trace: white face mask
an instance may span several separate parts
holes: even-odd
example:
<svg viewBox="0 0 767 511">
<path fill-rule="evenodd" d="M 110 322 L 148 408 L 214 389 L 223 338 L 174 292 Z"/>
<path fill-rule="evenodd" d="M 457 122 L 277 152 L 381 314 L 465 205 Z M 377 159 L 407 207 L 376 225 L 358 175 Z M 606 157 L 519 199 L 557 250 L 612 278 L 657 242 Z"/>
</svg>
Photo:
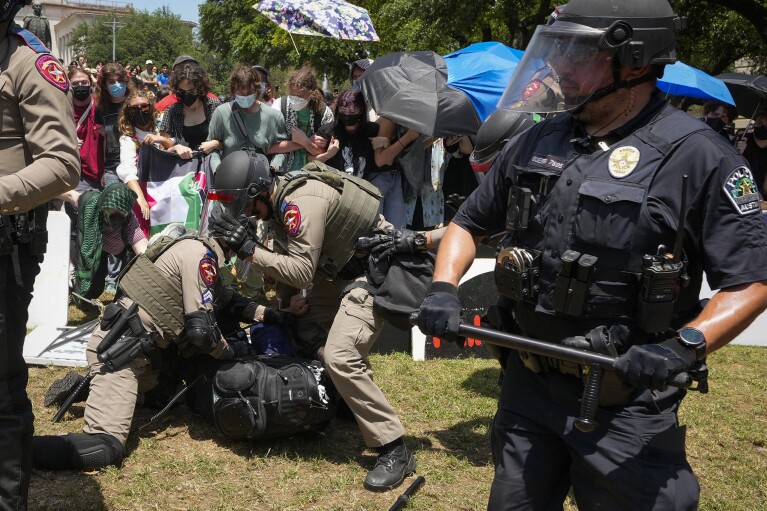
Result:
<svg viewBox="0 0 767 511">
<path fill-rule="evenodd" d="M 290 95 L 289 100 L 291 105 L 294 110 L 301 110 L 305 108 L 308 104 L 309 100 L 307 99 L 303 99 L 297 96 Z"/>
</svg>

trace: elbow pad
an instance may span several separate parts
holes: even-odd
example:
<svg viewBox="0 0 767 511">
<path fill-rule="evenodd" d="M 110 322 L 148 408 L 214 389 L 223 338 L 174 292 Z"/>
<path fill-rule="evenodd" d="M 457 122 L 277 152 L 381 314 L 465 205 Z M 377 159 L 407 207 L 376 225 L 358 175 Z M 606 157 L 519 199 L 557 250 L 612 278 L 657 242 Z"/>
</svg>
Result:
<svg viewBox="0 0 767 511">
<path fill-rule="evenodd" d="M 219 341 L 218 331 L 215 320 L 211 317 L 211 313 L 207 311 L 197 311 L 184 315 L 186 338 L 190 344 L 202 353 L 207 354 L 215 349 Z"/>
</svg>

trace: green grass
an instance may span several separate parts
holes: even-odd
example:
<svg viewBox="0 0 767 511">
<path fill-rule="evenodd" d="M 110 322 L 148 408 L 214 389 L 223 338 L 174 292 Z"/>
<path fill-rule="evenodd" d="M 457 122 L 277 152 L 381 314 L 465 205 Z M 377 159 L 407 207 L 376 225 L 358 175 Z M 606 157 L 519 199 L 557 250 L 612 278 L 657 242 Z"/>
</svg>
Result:
<svg viewBox="0 0 767 511">
<path fill-rule="evenodd" d="M 30 510 L 324 510 L 388 510 L 405 486 L 384 494 L 369 493 L 362 486 L 362 479 L 374 461 L 374 451 L 366 450 L 355 423 L 337 419 L 323 435 L 259 443 L 226 439 L 184 407 L 176 408 L 149 431 L 133 431 L 128 444 L 130 454 L 122 467 L 92 474 L 34 471 L 30 492 Z M 411 510 L 484 510 L 493 473 L 487 433 L 496 407 L 498 368 L 494 361 L 473 359 L 414 362 L 402 354 L 371 356 L 376 380 L 400 415 L 407 431 L 406 442 L 417 453 L 418 471 L 427 481 L 407 509 Z M 681 409 L 681 420 L 688 425 L 688 455 L 702 486 L 701 510 L 751 511 L 767 509 L 767 419 L 764 348 L 728 347 L 710 357 L 710 394 L 690 393 Z M 79 431 L 82 426 L 82 404 L 75 405 L 60 424 L 49 422 L 56 410 L 42 408 L 43 394 L 51 382 L 68 371 L 64 368 L 31 368 L 29 391 L 35 408 L 37 435 Z M 134 426 L 143 424 L 154 411 L 138 408 Z M 569 502 L 564 509 L 576 509 Z"/>
</svg>

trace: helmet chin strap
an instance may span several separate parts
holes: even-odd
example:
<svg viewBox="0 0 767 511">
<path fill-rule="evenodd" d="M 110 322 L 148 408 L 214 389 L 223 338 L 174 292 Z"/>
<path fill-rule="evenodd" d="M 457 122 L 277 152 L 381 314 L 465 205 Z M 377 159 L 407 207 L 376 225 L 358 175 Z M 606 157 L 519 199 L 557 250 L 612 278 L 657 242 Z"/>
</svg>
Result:
<svg viewBox="0 0 767 511">
<path fill-rule="evenodd" d="M 587 100 L 570 112 L 574 115 L 581 113 L 587 104 L 593 101 L 597 101 L 622 88 L 632 88 L 638 85 L 652 80 L 656 78 L 654 74 L 650 73 L 644 75 L 632 80 L 628 80 L 618 81 L 617 71 L 613 84 L 596 90 Z"/>
</svg>

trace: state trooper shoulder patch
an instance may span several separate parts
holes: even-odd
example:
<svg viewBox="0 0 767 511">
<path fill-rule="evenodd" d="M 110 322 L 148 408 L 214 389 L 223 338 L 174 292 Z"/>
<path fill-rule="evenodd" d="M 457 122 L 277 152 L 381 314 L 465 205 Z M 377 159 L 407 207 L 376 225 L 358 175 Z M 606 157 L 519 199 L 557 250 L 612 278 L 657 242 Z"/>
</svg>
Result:
<svg viewBox="0 0 767 511">
<path fill-rule="evenodd" d="M 214 260 L 208 257 L 204 257 L 204 258 L 200 260 L 199 267 L 199 271 L 200 277 L 203 283 L 209 288 L 214 286 L 216 282 L 217 278 L 217 268 L 216 264 Z"/>
<path fill-rule="evenodd" d="M 301 223 L 301 215 L 299 207 L 294 204 L 286 204 L 283 209 L 283 224 L 288 235 L 292 236 L 296 236 L 299 231 Z"/>
<path fill-rule="evenodd" d="M 35 63 L 35 66 L 42 76 L 49 82 L 65 93 L 69 90 L 69 80 L 66 73 L 58 61 L 53 57 L 49 55 L 43 55 L 38 57 Z"/>
<path fill-rule="evenodd" d="M 723 190 L 740 215 L 752 214 L 760 211 L 759 199 L 756 185 L 749 168 L 745 166 L 739 166 L 730 172 L 723 184 Z"/>
</svg>

